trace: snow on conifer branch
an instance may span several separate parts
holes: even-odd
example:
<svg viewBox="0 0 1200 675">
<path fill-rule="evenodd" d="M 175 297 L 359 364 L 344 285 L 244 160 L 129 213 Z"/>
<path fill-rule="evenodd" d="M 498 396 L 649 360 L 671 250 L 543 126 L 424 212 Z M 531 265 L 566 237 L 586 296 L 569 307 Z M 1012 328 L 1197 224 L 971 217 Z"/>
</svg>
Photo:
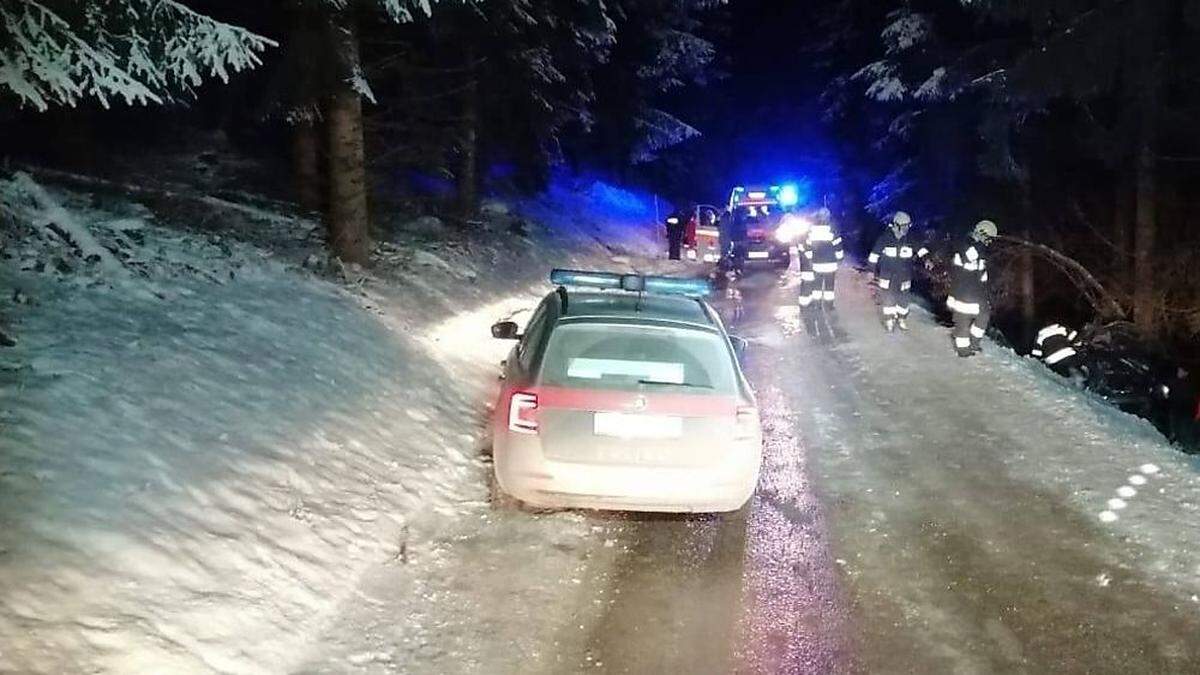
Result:
<svg viewBox="0 0 1200 675">
<path fill-rule="evenodd" d="M 650 162 L 657 158 L 656 152 L 701 135 L 700 131 L 667 112 L 653 108 L 641 110 L 635 124 L 642 134 L 642 139 L 634 149 L 632 159 L 636 163 Z"/>
<path fill-rule="evenodd" d="M 907 9 L 901 9 L 891 13 L 888 18 L 890 22 L 882 31 L 881 36 L 888 54 L 895 54 L 906 51 L 929 40 L 932 32 L 932 25 L 930 20 L 926 15 L 913 12 Z"/>
<path fill-rule="evenodd" d="M 908 94 L 908 88 L 900 78 L 895 64 L 885 60 L 881 60 L 869 64 L 854 74 L 851 79 L 857 81 L 865 81 L 869 83 L 865 93 L 868 98 L 878 101 L 896 101 L 901 100 Z"/>
<path fill-rule="evenodd" d="M 715 57 L 715 47 L 710 41 L 685 31 L 672 29 L 660 31 L 654 36 L 659 46 L 654 61 L 638 68 L 639 77 L 656 83 L 660 91 L 667 91 L 684 86 L 690 82 L 703 83 L 707 69 Z"/>
<path fill-rule="evenodd" d="M 106 107 L 117 98 L 128 104 L 159 104 L 191 93 L 207 76 L 227 81 L 231 73 L 259 66 L 259 54 L 275 42 L 239 27 L 219 22 L 194 11 L 176 0 L 122 0 L 101 5 L 60 0 L 0 0 L 0 75 L 0 93 L 14 95 L 21 103 L 43 111 L 52 106 L 76 106 L 82 99 L 93 98 Z"/>
</svg>

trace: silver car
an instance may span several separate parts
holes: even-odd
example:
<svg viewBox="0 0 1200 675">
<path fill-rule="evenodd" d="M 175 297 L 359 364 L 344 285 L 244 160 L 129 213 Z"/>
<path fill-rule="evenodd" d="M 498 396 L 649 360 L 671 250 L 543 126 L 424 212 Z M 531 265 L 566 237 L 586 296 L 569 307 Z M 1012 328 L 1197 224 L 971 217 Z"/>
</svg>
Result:
<svg viewBox="0 0 1200 675">
<path fill-rule="evenodd" d="M 647 511 L 717 512 L 738 510 L 754 492 L 760 470 L 762 437 L 757 406 L 739 365 L 735 345 L 714 310 L 702 298 L 709 290 L 705 280 L 555 270 L 550 277 L 559 287 L 541 302 L 521 335 L 513 322 L 501 322 L 492 327 L 495 338 L 518 340 L 506 361 L 494 418 L 493 453 L 498 488 L 530 505 Z"/>
</svg>

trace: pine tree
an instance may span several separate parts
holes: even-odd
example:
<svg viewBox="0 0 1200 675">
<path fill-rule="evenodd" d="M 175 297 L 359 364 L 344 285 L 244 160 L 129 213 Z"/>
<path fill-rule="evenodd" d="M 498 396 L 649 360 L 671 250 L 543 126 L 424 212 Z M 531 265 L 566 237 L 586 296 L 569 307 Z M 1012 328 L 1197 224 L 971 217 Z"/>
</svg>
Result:
<svg viewBox="0 0 1200 675">
<path fill-rule="evenodd" d="M 1181 272 L 1165 273 L 1170 255 L 1161 244 L 1164 199 L 1179 199 L 1179 188 L 1164 193 L 1161 154 L 1169 139 L 1196 147 L 1194 83 L 1200 74 L 1200 54 L 1193 46 L 1200 31 L 1200 0 L 962 0 L 958 5 L 914 0 L 883 6 L 863 0 L 831 1 L 829 40 L 823 53 L 830 66 L 829 114 L 852 130 L 875 129 L 873 145 L 863 147 L 860 158 L 878 171 L 873 206 L 880 212 L 903 206 L 945 218 L 969 208 L 987 208 L 992 216 L 1013 222 L 1016 234 L 1051 240 L 1087 261 L 1089 270 L 1106 275 L 1146 335 L 1159 334 L 1158 323 L 1172 313 L 1177 324 L 1191 316 L 1176 298 L 1190 298 L 1192 288 L 1181 288 Z M 1027 315 L 1032 311 L 1032 262 L 1020 258 L 1014 286 L 1021 289 Z M 1090 206 L 1094 219 L 1083 210 L 1107 181 L 1112 183 L 1110 200 Z M 1079 178 L 1078 162 L 1092 162 L 1086 178 Z M 1108 236 L 1087 221 L 1105 219 Z"/>
<path fill-rule="evenodd" d="M 432 12 L 432 0 L 299 0 L 320 13 L 323 18 L 325 42 L 321 53 L 329 64 L 321 110 L 326 126 L 326 168 L 328 191 L 326 215 L 329 245 L 334 255 L 345 262 L 363 264 L 369 263 L 371 249 L 368 186 L 362 105 L 363 99 L 376 104 L 375 95 L 365 75 L 361 57 L 359 9 L 382 9 L 393 23 L 410 23 L 419 15 L 429 16 Z"/>
<path fill-rule="evenodd" d="M 84 99 L 94 99 L 107 108 L 114 99 L 130 104 L 159 104 L 191 95 L 205 76 L 227 81 L 230 74 L 260 65 L 259 54 L 276 43 L 264 37 L 200 14 L 175 0 L 116 0 L 102 4 L 61 0 L 0 0 L 0 93 L 16 97 L 20 104 L 44 111 L 53 106 L 75 106 Z"/>
<path fill-rule="evenodd" d="M 596 135 L 594 144 L 611 171 L 621 174 L 629 165 L 655 161 L 663 150 L 700 136 L 700 131 L 678 116 L 676 98 L 690 86 L 706 84 L 714 72 L 715 46 L 702 35 L 704 13 L 723 3 L 712 0 L 625 0 L 614 4 L 615 42 L 611 57 L 597 70 Z"/>
<path fill-rule="evenodd" d="M 1159 260 L 1158 226 L 1160 197 L 1157 160 L 1165 133 L 1164 124 L 1171 117 L 1166 95 L 1173 85 L 1193 87 L 1198 64 L 1195 44 L 1200 32 L 1200 3 L 1195 0 L 1162 0 L 1070 2 L 1066 0 L 962 0 L 993 20 L 1027 25 L 1029 38 L 1015 43 L 998 88 L 1016 116 L 1043 111 L 1055 101 L 1064 101 L 1083 109 L 1096 103 L 1115 109 L 1118 123 L 1101 157 L 1111 164 L 1133 166 L 1133 202 L 1132 309 L 1136 324 L 1147 335 L 1155 335 L 1164 310 L 1164 291 L 1156 276 Z"/>
</svg>

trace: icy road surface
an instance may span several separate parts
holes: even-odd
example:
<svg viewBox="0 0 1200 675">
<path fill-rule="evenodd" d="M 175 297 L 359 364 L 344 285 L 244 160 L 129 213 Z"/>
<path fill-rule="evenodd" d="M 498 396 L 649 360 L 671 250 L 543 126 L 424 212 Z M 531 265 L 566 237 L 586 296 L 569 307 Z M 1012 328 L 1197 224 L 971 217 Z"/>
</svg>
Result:
<svg viewBox="0 0 1200 675">
<path fill-rule="evenodd" d="M 954 358 L 945 329 L 917 311 L 910 334 L 885 335 L 878 324 L 868 286 L 849 270 L 840 279 L 836 336 L 808 334 L 793 302 L 794 293 L 768 274 L 742 282 L 743 304 L 735 331 L 751 339 L 746 368 L 760 398 L 767 437 L 761 487 L 746 512 L 721 516 L 685 516 L 478 512 L 429 548 L 411 553 L 414 567 L 381 569 L 326 635 L 304 671 L 549 673 L 572 672 L 661 673 L 989 673 L 993 672 L 1200 673 L 1200 529 L 1196 523 L 1200 486 L 1196 463 L 1166 446 L 1152 427 L 1069 388 L 1036 363 L 992 347 L 977 360 Z"/>
<path fill-rule="evenodd" d="M 1067 387 L 1035 363 L 993 346 L 981 357 L 965 361 L 952 355 L 947 331 L 919 312 L 909 335 L 882 332 L 867 285 L 853 272 L 842 273 L 834 331 L 813 336 L 789 301 L 793 289 L 746 288 L 743 332 L 759 344 L 750 355 L 750 375 L 768 404 L 780 393 L 793 413 L 794 452 L 805 457 L 826 522 L 840 585 L 848 596 L 852 618 L 852 669 L 871 672 L 964 673 L 993 672 L 1200 672 L 1200 548 L 1197 541 L 1200 490 L 1195 463 L 1165 447 L 1153 428 Z M 798 575 L 777 581 L 781 586 L 810 583 L 813 577 Z"/>
</svg>

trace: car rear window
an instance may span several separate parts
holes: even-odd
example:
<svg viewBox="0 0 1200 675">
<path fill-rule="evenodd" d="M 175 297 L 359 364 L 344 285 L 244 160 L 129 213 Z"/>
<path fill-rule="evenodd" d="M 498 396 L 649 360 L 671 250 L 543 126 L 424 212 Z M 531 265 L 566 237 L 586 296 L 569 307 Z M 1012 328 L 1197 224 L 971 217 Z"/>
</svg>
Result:
<svg viewBox="0 0 1200 675">
<path fill-rule="evenodd" d="M 684 392 L 733 394 L 736 390 L 736 377 L 730 352 L 724 339 L 716 333 L 683 328 L 588 323 L 558 326 L 552 333 L 542 364 L 540 384 L 581 388 L 641 390 L 659 388 Z"/>
</svg>

